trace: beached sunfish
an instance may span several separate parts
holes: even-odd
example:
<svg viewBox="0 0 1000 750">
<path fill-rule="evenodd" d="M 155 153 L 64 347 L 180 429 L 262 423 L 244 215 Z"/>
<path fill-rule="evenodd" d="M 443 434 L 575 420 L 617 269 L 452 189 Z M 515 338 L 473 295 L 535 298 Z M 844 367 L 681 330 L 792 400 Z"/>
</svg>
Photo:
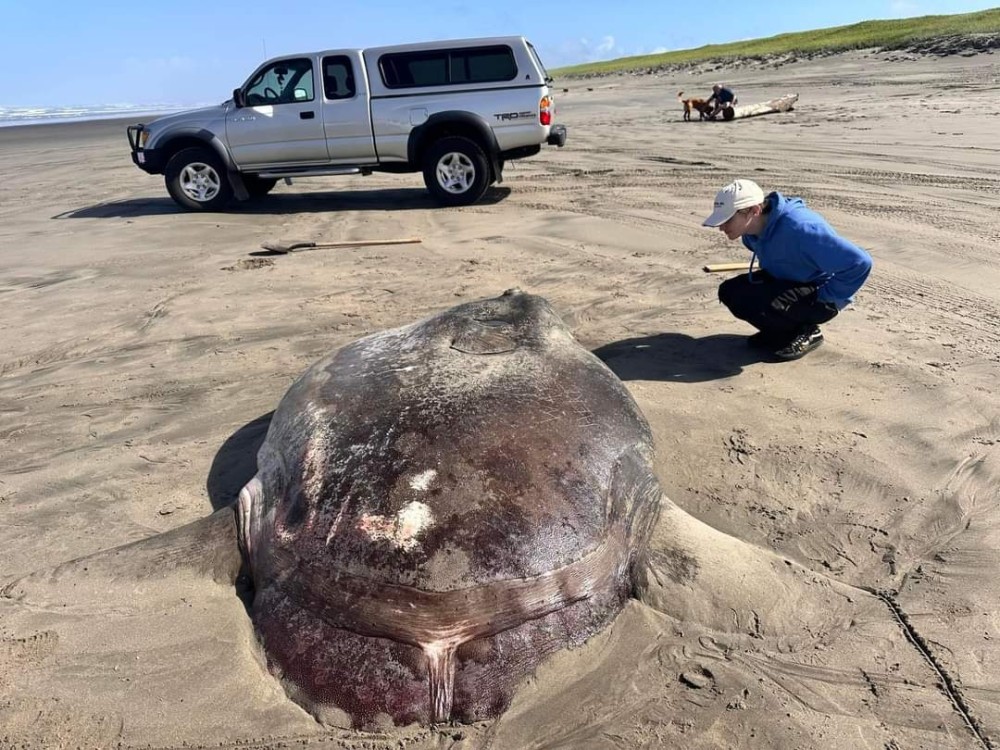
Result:
<svg viewBox="0 0 1000 750">
<path fill-rule="evenodd" d="M 360 339 L 315 364 L 293 384 L 279 404 L 258 457 L 258 472 L 239 494 L 238 532 L 255 588 L 251 615 L 271 668 L 293 699 L 322 719 L 367 727 L 415 722 L 473 721 L 500 715 L 508 705 L 519 683 L 555 650 L 583 642 L 613 622 L 640 579 L 650 535 L 659 512 L 660 490 L 650 467 L 652 443 L 649 427 L 619 378 L 575 340 L 546 300 L 513 289 L 496 298 L 460 305 L 424 321 Z"/>
</svg>

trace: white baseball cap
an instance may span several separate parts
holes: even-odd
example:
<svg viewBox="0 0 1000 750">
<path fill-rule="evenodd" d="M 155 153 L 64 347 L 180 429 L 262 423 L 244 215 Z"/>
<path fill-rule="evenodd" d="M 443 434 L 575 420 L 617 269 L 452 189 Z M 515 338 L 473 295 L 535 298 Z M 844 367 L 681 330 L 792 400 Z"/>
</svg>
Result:
<svg viewBox="0 0 1000 750">
<path fill-rule="evenodd" d="M 708 227 L 718 227 L 727 221 L 739 210 L 763 203 L 765 199 L 763 191 L 755 182 L 744 179 L 738 179 L 722 188 L 715 197 L 713 213 L 701 224 Z"/>
</svg>

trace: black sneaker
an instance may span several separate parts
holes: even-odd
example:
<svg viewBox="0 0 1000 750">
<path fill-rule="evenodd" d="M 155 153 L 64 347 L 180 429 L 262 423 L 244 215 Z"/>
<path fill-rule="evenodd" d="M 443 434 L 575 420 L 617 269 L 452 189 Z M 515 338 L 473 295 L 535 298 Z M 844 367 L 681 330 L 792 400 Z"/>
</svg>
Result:
<svg viewBox="0 0 1000 750">
<path fill-rule="evenodd" d="M 819 328 L 815 326 L 798 334 L 788 343 L 774 352 L 775 357 L 784 360 L 791 360 L 798 359 L 821 345 L 824 339 L 822 334 Z"/>
</svg>

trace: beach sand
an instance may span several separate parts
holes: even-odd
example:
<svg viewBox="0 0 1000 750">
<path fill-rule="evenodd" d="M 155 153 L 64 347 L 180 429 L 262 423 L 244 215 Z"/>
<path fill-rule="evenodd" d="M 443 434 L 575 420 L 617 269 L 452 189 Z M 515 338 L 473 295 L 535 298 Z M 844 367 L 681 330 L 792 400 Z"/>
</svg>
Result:
<svg viewBox="0 0 1000 750">
<path fill-rule="evenodd" d="M 783 65 L 557 82 L 558 120 L 569 126 L 568 146 L 507 166 L 504 182 L 476 206 L 445 210 L 433 207 L 418 175 L 324 178 L 278 187 L 268 200 L 220 214 L 181 213 L 156 178 L 132 166 L 122 122 L 0 128 L 0 747 L 590 748 L 976 748 L 1000 744 L 1000 201 L 1000 57 L 934 57 L 858 52 Z M 318 723 L 290 700 L 263 665 L 245 611 L 231 588 L 184 564 L 151 568 L 139 578 L 110 558 L 59 564 L 179 527 L 231 502 L 250 475 L 271 412 L 292 381 L 312 362 L 350 340 L 514 287 L 547 297 L 576 335 L 624 380 L 653 427 L 658 475 L 668 498 L 706 525 L 703 553 L 733 578 L 716 582 L 719 599 L 698 588 L 630 604 L 609 631 L 546 662 L 499 720 L 470 726 L 389 728 L 373 735 Z M 700 226 L 717 189 L 738 175 L 800 197 L 874 257 L 874 271 L 854 304 L 825 328 L 826 344 L 799 362 L 763 363 L 743 342 L 752 329 L 731 317 L 715 298 L 720 276 L 702 273 L 703 264 L 748 259 L 741 245 Z M 676 91 L 705 92 L 719 78 L 734 87 L 743 105 L 799 92 L 795 111 L 728 123 L 683 123 Z M 346 240 L 421 237 L 422 244 L 261 255 L 260 243 L 276 239 Z"/>
</svg>

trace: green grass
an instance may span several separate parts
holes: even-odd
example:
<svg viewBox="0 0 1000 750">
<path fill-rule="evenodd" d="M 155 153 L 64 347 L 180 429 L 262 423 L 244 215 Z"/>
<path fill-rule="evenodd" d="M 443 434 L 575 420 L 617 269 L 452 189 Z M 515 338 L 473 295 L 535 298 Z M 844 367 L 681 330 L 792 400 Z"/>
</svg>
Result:
<svg viewBox="0 0 1000 750">
<path fill-rule="evenodd" d="M 904 19 L 867 21 L 845 26 L 786 34 L 760 39 L 723 44 L 708 45 L 693 49 L 625 58 L 566 67 L 551 71 L 561 77 L 583 76 L 598 73 L 621 72 L 676 64 L 693 63 L 710 59 L 731 58 L 826 51 L 832 52 L 871 47 L 898 48 L 915 41 L 957 34 L 1000 32 L 1000 7 L 989 10 L 966 14 L 937 16 L 927 16 Z"/>
</svg>

